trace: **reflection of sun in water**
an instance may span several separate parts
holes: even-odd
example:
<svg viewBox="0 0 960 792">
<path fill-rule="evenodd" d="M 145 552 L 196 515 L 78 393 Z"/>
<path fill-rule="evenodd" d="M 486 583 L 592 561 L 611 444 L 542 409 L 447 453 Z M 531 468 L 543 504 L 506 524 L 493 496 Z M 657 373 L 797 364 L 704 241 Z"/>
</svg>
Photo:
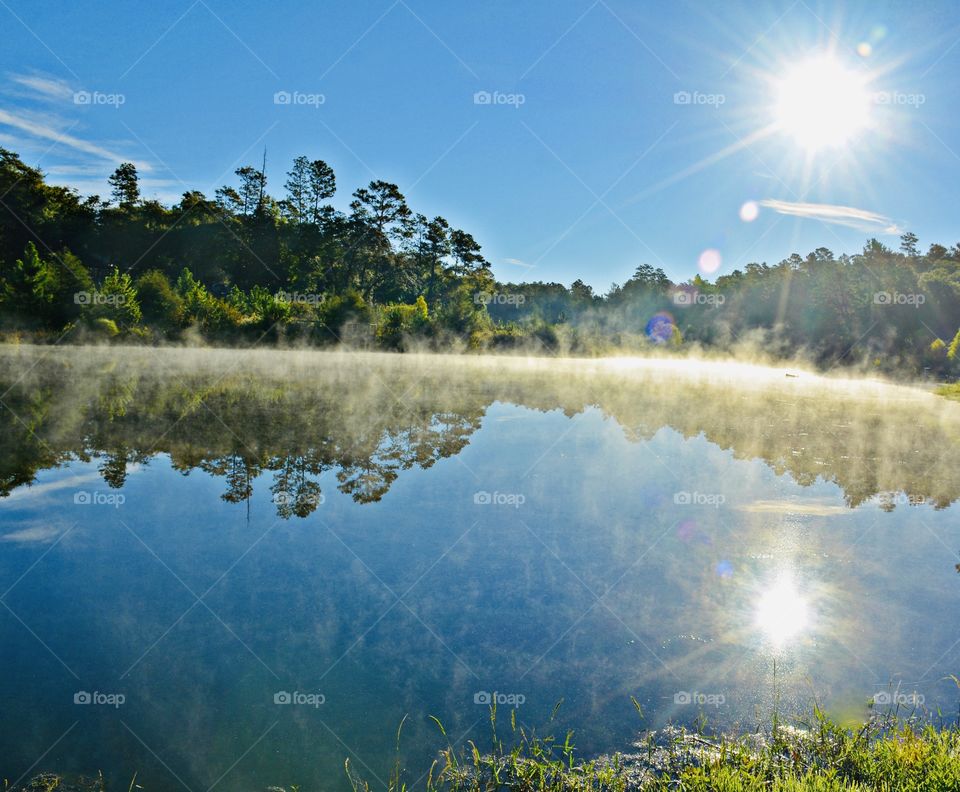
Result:
<svg viewBox="0 0 960 792">
<path fill-rule="evenodd" d="M 777 97 L 775 115 L 777 127 L 794 138 L 802 146 L 810 151 L 828 147 L 838 147 L 848 142 L 867 126 L 869 120 L 871 97 L 864 78 L 846 68 L 832 56 L 814 57 L 797 65 L 776 82 Z"/>
<path fill-rule="evenodd" d="M 759 592 L 755 615 L 756 625 L 764 635 L 773 645 L 780 647 L 799 634 L 808 626 L 809 616 L 807 604 L 794 583 L 792 575 L 788 572 L 783 572 Z"/>
</svg>

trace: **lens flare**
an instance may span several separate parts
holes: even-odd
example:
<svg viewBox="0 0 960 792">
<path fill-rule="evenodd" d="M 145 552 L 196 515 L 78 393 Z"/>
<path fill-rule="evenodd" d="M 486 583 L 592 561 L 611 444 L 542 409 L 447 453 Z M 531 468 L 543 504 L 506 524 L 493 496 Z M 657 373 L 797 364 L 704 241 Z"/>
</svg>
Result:
<svg viewBox="0 0 960 792">
<path fill-rule="evenodd" d="M 745 222 L 753 222 L 759 216 L 759 205 L 754 201 L 747 201 L 740 207 L 739 214 L 740 219 Z"/>
<path fill-rule="evenodd" d="M 715 249 L 706 249 L 700 255 L 698 261 L 698 266 L 701 271 L 708 274 L 712 274 L 718 270 L 722 263 L 722 257 L 719 251 Z"/>
<path fill-rule="evenodd" d="M 657 312 L 648 322 L 645 329 L 647 337 L 656 344 L 665 344 L 673 340 L 675 332 L 675 321 L 672 315 L 667 312 Z"/>
</svg>

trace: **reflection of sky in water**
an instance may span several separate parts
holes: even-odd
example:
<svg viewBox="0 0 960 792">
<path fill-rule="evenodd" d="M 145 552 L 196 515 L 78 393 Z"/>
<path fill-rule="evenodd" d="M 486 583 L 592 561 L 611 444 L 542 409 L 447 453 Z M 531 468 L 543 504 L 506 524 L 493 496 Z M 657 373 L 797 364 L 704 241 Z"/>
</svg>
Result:
<svg viewBox="0 0 960 792">
<path fill-rule="evenodd" d="M 957 695 L 941 678 L 958 670 L 955 552 L 960 542 L 955 509 L 845 507 L 839 487 L 821 481 L 804 488 L 759 461 L 737 460 L 700 436 L 688 440 L 666 427 L 644 442 L 628 442 L 620 425 L 593 409 L 572 418 L 495 403 L 463 452 L 399 476 L 380 502 L 359 505 L 337 490 L 335 472 L 321 475 L 324 504 L 303 520 L 278 520 L 267 482 L 255 484 L 250 504 L 223 502 L 223 479 L 195 469 L 184 477 L 162 455 L 139 467 L 116 492 L 95 477 L 96 461 L 39 473 L 39 486 L 2 504 L 0 540 L 0 641 L 5 649 L 0 702 L 8 714 L 0 735 L 7 777 L 15 777 L 78 721 L 42 762 L 44 767 L 104 770 L 127 780 L 136 769 L 148 789 L 176 783 L 160 760 L 190 785 L 211 785 L 246 748 L 253 746 L 223 783 L 327 785 L 340 776 L 346 754 L 365 775 L 386 778 L 398 722 L 408 713 L 403 749 L 413 782 L 439 742 L 426 715 L 438 716 L 453 739 L 486 736 L 484 693 L 522 696 L 521 723 L 541 726 L 561 698 L 560 724 L 576 728 L 581 751 L 623 748 L 635 729 L 672 719 L 691 723 L 702 710 L 714 724 L 754 723 L 771 711 L 775 660 L 782 707 L 806 709 L 815 694 L 830 712 L 865 715 L 865 702 L 892 680 L 951 710 Z M 122 708 L 72 704 L 76 690 L 125 693 Z M 125 495 L 123 505 L 73 505 L 77 488 Z M 279 691 L 324 694 L 322 706 L 274 704 Z M 649 720 L 639 723 L 629 696 L 636 695 Z"/>
</svg>

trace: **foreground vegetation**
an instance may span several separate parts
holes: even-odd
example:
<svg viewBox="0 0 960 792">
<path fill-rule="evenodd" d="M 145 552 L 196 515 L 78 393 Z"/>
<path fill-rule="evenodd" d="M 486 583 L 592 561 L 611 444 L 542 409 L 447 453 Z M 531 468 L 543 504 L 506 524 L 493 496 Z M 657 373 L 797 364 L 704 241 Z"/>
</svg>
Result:
<svg viewBox="0 0 960 792">
<path fill-rule="evenodd" d="M 700 733 L 674 728 L 648 733 L 636 746 L 637 752 L 587 761 L 578 759 L 572 733 L 567 733 L 563 740 L 527 734 L 511 715 L 510 747 L 496 735 L 496 711 L 492 711 L 493 749 L 484 754 L 471 742 L 467 750 L 457 751 L 448 744 L 430 770 L 424 787 L 432 792 L 487 792 L 493 790 L 576 792 L 619 792 L 629 790 L 715 792 L 784 792 L 848 790 L 927 791 L 960 790 L 960 731 L 954 726 L 940 728 L 910 720 L 902 723 L 894 714 L 876 717 L 855 730 L 841 728 L 815 709 L 811 721 L 787 728 L 774 721 L 771 734 L 709 738 Z M 370 792 L 371 788 L 346 762 L 346 770 L 354 792 Z M 398 764 L 389 778 L 389 792 L 400 792 L 407 788 Z"/>
<path fill-rule="evenodd" d="M 904 722 L 891 714 L 875 717 L 857 729 L 843 729 L 815 710 L 810 720 L 795 727 L 775 724 L 770 734 L 735 737 L 707 737 L 703 733 L 673 728 L 647 733 L 631 753 L 584 760 L 578 758 L 572 732 L 562 740 L 528 734 L 511 715 L 510 734 L 506 741 L 497 736 L 495 710 L 492 714 L 493 748 L 483 753 L 472 741 L 461 751 L 447 744 L 424 778 L 412 786 L 398 762 L 389 776 L 388 792 L 422 788 L 430 792 L 641 792 L 840 792 L 947 792 L 960 789 L 960 730 L 955 726 L 939 727 L 913 719 Z M 102 792 L 120 787 L 106 784 L 103 776 L 69 781 L 55 773 L 42 773 L 16 788 L 4 782 L 4 792 Z M 344 765 L 352 792 L 372 792 L 376 788 L 358 774 L 348 759 Z M 127 790 L 141 788 L 134 777 Z M 434 718 L 443 738 L 447 737 L 441 723 Z M 270 787 L 268 792 L 288 792 L 281 787 Z M 401 740 L 402 724 L 396 739 Z"/>
<path fill-rule="evenodd" d="M 217 189 L 213 198 L 188 190 L 173 207 L 142 199 L 136 166 L 124 162 L 112 175 L 109 201 L 45 183 L 44 173 L 25 164 L 15 153 L 0 148 L 0 338 L 45 341 L 108 339 L 148 343 L 204 342 L 227 345 L 303 343 L 399 349 L 519 349 L 589 355 L 628 350 L 699 348 L 760 351 L 772 358 L 804 357 L 823 367 L 861 363 L 877 370 L 954 379 L 960 372 L 960 246 L 932 245 L 923 253 L 914 234 L 903 234 L 898 252 L 870 239 L 860 254 L 838 256 L 821 247 L 804 257 L 794 254 L 773 265 L 755 262 L 709 282 L 699 276 L 685 283 L 672 283 L 661 268 L 641 263 L 625 281 L 598 295 L 582 279 L 571 283 L 497 283 L 476 239 L 443 218 L 415 214 L 396 185 L 378 180 L 354 191 L 346 213 L 328 203 L 337 192 L 336 175 L 326 162 L 298 157 L 287 175 L 282 199 L 269 195 L 264 169 L 248 166 L 236 170 L 238 184 Z"/>
</svg>

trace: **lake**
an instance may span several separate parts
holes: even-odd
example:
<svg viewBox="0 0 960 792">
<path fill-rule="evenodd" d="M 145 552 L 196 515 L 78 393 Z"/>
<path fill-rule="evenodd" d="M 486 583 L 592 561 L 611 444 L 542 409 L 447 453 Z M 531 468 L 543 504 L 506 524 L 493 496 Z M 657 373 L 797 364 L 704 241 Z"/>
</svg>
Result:
<svg viewBox="0 0 960 792">
<path fill-rule="evenodd" d="M 347 788 L 344 758 L 375 787 L 385 781 L 397 751 L 397 728 L 406 715 L 398 751 L 408 784 L 418 783 L 445 742 L 490 746 L 490 702 L 498 702 L 498 734 L 509 735 L 511 708 L 522 727 L 560 735 L 573 728 L 582 756 L 627 749 L 640 730 L 674 723 L 754 729 L 780 714 L 807 713 L 815 701 L 843 722 L 862 719 L 874 708 L 933 711 L 956 719 L 960 691 L 949 675 L 960 674 L 960 406 L 917 389 L 724 362 L 499 358 L 306 352 L 23 347 L 0 351 L 2 443 L 0 490 L 1 775 L 11 780 L 42 770 L 105 776 L 122 789 L 136 771 L 145 789 Z"/>
</svg>

